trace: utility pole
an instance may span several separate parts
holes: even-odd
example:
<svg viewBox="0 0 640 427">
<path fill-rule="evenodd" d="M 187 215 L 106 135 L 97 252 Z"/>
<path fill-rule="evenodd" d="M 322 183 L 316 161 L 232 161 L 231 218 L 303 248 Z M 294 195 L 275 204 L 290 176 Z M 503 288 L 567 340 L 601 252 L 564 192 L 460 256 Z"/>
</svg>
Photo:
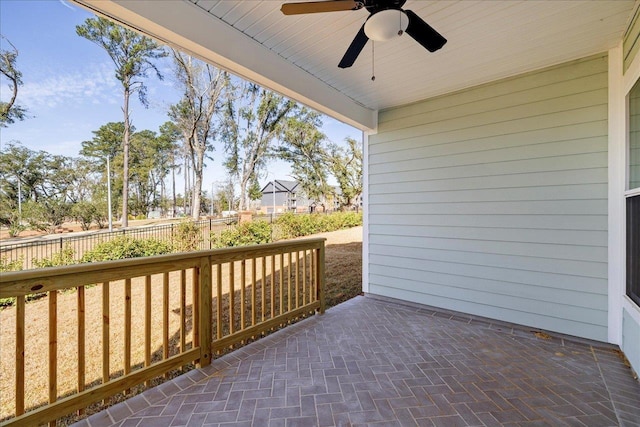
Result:
<svg viewBox="0 0 640 427">
<path fill-rule="evenodd" d="M 20 225 L 22 222 L 22 203 L 21 184 L 21 179 L 19 174 L 18 177 L 18 209 L 19 217 L 18 221 Z"/>
<path fill-rule="evenodd" d="M 113 231 L 112 216 L 112 212 L 111 189 L 111 185 L 110 162 L 110 157 L 108 154 L 107 159 L 107 187 L 108 193 L 107 191 L 108 211 L 108 220 L 109 232 Z"/>
</svg>

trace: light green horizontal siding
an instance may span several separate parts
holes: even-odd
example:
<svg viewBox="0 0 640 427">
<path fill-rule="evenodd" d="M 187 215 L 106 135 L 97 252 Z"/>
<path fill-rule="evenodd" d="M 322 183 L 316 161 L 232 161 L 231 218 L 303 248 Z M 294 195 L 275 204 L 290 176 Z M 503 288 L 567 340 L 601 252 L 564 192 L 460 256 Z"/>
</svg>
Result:
<svg viewBox="0 0 640 427">
<path fill-rule="evenodd" d="M 597 56 L 433 99 L 380 112 L 378 133 L 369 138 L 369 292 L 588 338 L 607 340 L 607 57 Z"/>
</svg>

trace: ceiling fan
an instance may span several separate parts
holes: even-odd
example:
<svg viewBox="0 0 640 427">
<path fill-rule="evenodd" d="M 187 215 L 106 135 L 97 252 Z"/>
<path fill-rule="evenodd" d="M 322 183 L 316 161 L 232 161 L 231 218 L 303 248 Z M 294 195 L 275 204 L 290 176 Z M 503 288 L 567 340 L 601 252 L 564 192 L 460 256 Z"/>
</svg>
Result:
<svg viewBox="0 0 640 427">
<path fill-rule="evenodd" d="M 400 35 L 405 32 L 430 52 L 434 52 L 443 46 L 447 40 L 411 10 L 403 10 L 402 7 L 407 0 L 327 0 L 319 1 L 288 3 L 282 5 L 281 10 L 283 14 L 289 15 L 341 11 L 367 9 L 370 14 L 351 43 L 338 66 L 342 68 L 347 68 L 352 66 L 363 49 L 369 39 L 378 40 L 386 40 L 395 35 Z"/>
</svg>

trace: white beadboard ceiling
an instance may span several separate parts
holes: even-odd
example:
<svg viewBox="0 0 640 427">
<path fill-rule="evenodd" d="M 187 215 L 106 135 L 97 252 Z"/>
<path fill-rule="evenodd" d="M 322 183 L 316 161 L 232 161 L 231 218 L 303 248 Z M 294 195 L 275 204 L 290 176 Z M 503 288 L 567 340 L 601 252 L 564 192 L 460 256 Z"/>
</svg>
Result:
<svg viewBox="0 0 640 427">
<path fill-rule="evenodd" d="M 368 15 L 366 10 L 287 16 L 280 12 L 281 1 L 179 0 L 148 1 L 142 0 L 76 0 L 77 2 L 172 44 L 178 45 L 204 58 L 363 129 L 375 128 L 377 110 L 405 104 L 567 61 L 606 51 L 620 43 L 637 4 L 634 0 L 602 1 L 515 1 L 430 1 L 407 0 L 404 9 L 411 9 L 449 40 L 440 51 L 431 54 L 407 35 L 390 41 L 375 43 L 375 62 L 372 63 L 371 41 L 363 50 L 352 68 L 340 69 L 337 64 Z M 375 81 L 370 80 L 375 66 Z"/>
</svg>

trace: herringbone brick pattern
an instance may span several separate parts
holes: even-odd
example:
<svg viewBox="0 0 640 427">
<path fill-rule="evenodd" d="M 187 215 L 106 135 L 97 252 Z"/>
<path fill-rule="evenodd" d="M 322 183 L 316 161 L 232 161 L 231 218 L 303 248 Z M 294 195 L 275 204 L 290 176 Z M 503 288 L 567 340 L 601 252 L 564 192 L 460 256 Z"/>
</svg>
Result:
<svg viewBox="0 0 640 427">
<path fill-rule="evenodd" d="M 324 316 L 316 316 L 289 327 L 213 362 L 210 367 L 194 371 L 84 420 L 79 426 L 326 426 L 599 426 L 640 426 L 640 387 L 613 349 L 569 341 L 558 337 L 537 336 L 531 331 L 471 318 L 361 297 L 330 309 Z"/>
</svg>

